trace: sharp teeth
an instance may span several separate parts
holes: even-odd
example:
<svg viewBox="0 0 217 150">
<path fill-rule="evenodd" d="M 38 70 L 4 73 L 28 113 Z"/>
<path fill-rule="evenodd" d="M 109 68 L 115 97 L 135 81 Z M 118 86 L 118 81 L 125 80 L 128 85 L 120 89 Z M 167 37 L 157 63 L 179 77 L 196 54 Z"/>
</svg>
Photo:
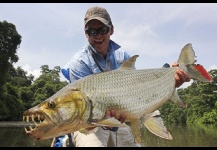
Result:
<svg viewBox="0 0 217 150">
<path fill-rule="evenodd" d="M 37 127 L 39 125 L 34 121 L 35 126 Z"/>
<path fill-rule="evenodd" d="M 34 121 L 34 115 L 32 115 L 32 121 Z"/>
<path fill-rule="evenodd" d="M 24 128 L 26 133 L 29 131 L 25 128 Z"/>
<path fill-rule="evenodd" d="M 40 120 L 40 115 L 38 115 L 38 120 Z"/>
<path fill-rule="evenodd" d="M 34 129 L 30 126 L 28 127 L 32 130 Z"/>
<path fill-rule="evenodd" d="M 23 122 L 25 120 L 25 116 L 23 116 Z"/>
<path fill-rule="evenodd" d="M 26 121 L 29 122 L 29 116 L 26 116 Z"/>
</svg>

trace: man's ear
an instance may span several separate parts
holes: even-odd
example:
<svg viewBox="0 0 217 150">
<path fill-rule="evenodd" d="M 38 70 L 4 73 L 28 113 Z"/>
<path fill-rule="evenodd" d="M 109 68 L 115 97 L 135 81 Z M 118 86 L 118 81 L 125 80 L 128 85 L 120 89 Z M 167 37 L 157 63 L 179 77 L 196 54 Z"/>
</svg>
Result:
<svg viewBox="0 0 217 150">
<path fill-rule="evenodd" d="M 86 32 L 85 34 L 86 38 L 89 38 L 89 36 Z"/>
<path fill-rule="evenodd" d="M 111 36 L 114 32 L 114 27 L 115 26 L 111 25 L 111 30 L 110 34 Z"/>
<path fill-rule="evenodd" d="M 86 32 L 86 28 L 88 27 L 84 26 L 84 31 L 86 38 L 89 38 L 89 36 Z"/>
</svg>

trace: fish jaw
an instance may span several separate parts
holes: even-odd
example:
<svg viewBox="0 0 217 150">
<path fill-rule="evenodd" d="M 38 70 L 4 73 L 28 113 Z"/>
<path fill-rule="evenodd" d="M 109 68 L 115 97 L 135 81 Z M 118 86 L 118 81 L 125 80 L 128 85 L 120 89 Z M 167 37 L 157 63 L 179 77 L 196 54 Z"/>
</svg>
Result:
<svg viewBox="0 0 217 150">
<path fill-rule="evenodd" d="M 24 112 L 23 117 L 23 121 L 27 121 L 33 124 L 29 127 L 29 130 L 25 127 L 26 135 L 38 140 L 43 140 L 55 137 L 72 132 L 80 130 L 81 128 L 85 128 L 90 126 L 87 122 L 90 112 L 86 110 L 88 110 L 87 97 L 81 91 L 77 90 L 68 90 L 61 94 L 61 89 L 59 92 L 43 102 L 36 106 Z"/>
</svg>

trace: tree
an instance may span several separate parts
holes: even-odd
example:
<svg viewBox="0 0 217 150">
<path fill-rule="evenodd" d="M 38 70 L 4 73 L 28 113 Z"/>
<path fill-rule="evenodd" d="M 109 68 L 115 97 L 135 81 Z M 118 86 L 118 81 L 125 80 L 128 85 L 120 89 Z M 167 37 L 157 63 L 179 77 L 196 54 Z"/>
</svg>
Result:
<svg viewBox="0 0 217 150">
<path fill-rule="evenodd" d="M 11 23 L 6 22 L 8 21 L 3 21 L 2 23 L 0 20 L 0 101 L 0 120 L 2 120 L 7 119 L 11 112 L 12 111 L 10 107 L 8 107 L 8 103 L 9 104 L 11 105 L 8 99 L 13 98 L 14 98 L 14 102 L 20 103 L 18 102 L 20 101 L 16 101 L 16 97 L 13 95 L 8 95 L 8 89 L 9 89 L 7 85 L 5 85 L 10 79 L 10 74 L 13 74 L 15 71 L 12 64 L 18 61 L 17 50 L 21 42 L 21 37 L 16 30 L 16 26 Z M 18 116 L 14 116 L 15 119 Z M 16 106 L 15 104 L 14 107 Z"/>
<path fill-rule="evenodd" d="M 33 83 L 34 77 L 31 73 L 28 77 L 26 72 L 20 67 L 14 68 L 13 63 L 16 63 L 19 59 L 17 54 L 17 50 L 21 42 L 21 36 L 17 33 L 15 25 L 6 21 L 2 21 L 4 22 L 0 22 L 0 121 L 12 121 L 21 120 L 24 111 L 48 98 L 67 84 L 67 82 L 61 82 L 59 74 L 60 72 L 60 67 L 56 66 L 53 70 L 50 70 L 48 65 L 43 65 L 41 68 L 42 75 L 37 79 Z"/>
<path fill-rule="evenodd" d="M 33 102 L 31 106 L 31 107 L 36 105 L 40 103 L 48 98 L 54 94 L 63 87 L 68 84 L 65 80 L 65 82 L 61 82 L 60 79 L 59 72 L 60 74 L 60 68 L 59 66 L 55 66 L 54 69 L 49 69 L 49 66 L 47 65 L 43 65 L 39 68 L 41 68 L 41 73 L 42 73 L 34 82 L 31 87 L 31 88 L 34 93 L 33 99 L 32 97 Z"/>
<path fill-rule="evenodd" d="M 190 123 L 211 124 L 217 124 L 217 115 L 216 117 L 217 111 L 217 70 L 213 69 L 215 70 L 210 70 L 209 73 L 212 77 L 213 78 L 213 82 L 204 83 L 202 82 L 195 81 L 188 87 L 184 89 L 178 89 L 178 94 L 181 99 L 186 103 L 187 103 L 187 108 L 183 109 L 176 106 L 169 101 L 166 103 L 159 109 L 161 113 L 163 120 L 168 123 Z"/>
<path fill-rule="evenodd" d="M 4 22 L 0 22 L 0 74 L 0 96 L 2 92 L 2 87 L 5 82 L 7 81 L 6 79 L 8 75 L 8 71 L 12 68 L 13 68 L 13 63 L 18 61 L 19 59 L 17 55 L 17 50 L 21 42 L 21 37 L 16 30 L 16 26 L 11 23 L 6 22 L 8 21 L 2 21 Z"/>
</svg>

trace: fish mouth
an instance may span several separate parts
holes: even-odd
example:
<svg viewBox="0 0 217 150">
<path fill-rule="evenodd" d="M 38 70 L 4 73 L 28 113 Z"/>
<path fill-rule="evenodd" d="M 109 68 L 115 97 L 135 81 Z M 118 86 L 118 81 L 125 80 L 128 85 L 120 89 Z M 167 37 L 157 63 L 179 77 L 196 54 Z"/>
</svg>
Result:
<svg viewBox="0 0 217 150">
<path fill-rule="evenodd" d="M 34 139 L 41 140 L 41 137 L 37 134 L 43 126 L 44 127 L 50 125 L 52 123 L 53 123 L 46 114 L 40 113 L 35 113 L 25 112 L 23 116 L 23 121 L 29 123 L 29 126 L 28 127 L 24 127 L 25 131 L 27 136 L 33 137 Z"/>
</svg>

